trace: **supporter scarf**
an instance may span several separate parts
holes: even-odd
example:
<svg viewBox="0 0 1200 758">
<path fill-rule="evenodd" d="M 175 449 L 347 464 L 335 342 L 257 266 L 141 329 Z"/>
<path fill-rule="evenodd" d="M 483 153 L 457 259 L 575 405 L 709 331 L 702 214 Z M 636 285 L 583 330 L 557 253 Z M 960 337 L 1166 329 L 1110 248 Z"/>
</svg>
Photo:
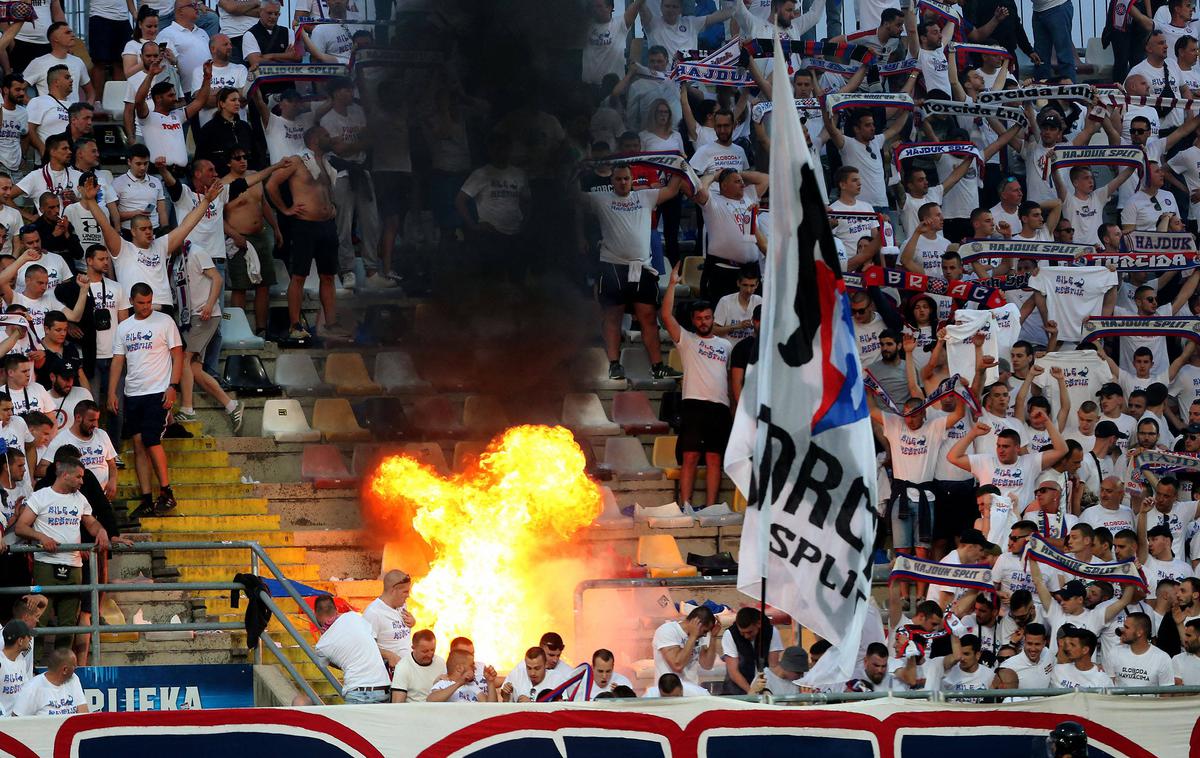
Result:
<svg viewBox="0 0 1200 758">
<path fill-rule="evenodd" d="M 1008 59 L 1015 62 L 1014 56 L 1006 49 L 999 46 L 958 42 L 954 42 L 949 45 L 947 49 L 947 53 L 956 53 L 960 55 L 960 60 L 962 60 L 961 56 L 974 54 L 979 55 L 997 55 Z"/>
<path fill-rule="evenodd" d="M 903 110 L 913 110 L 914 106 L 911 96 L 903 93 L 882 93 L 852 92 L 850 93 L 834 93 L 826 96 L 826 101 L 832 112 L 839 112 L 843 110 L 861 108 L 893 108 Z"/>
<path fill-rule="evenodd" d="M 1101 165 L 1136 168 L 1140 183 L 1146 169 L 1146 155 L 1143 147 L 1130 145 L 1110 146 L 1061 146 L 1053 149 L 1053 165 L 1056 170 L 1082 165 Z M 1043 169 L 1043 180 L 1049 176 L 1050 166 L 1049 161 Z"/>
<path fill-rule="evenodd" d="M 1035 532 L 1027 542 L 1023 558 L 1023 565 L 1028 565 L 1028 561 L 1032 560 L 1062 572 L 1089 580 L 1098 580 L 1112 583 L 1132 585 L 1146 591 L 1147 586 L 1144 574 L 1133 558 L 1122 561 L 1109 563 L 1088 563 L 1061 552 L 1050 545 Z"/>
<path fill-rule="evenodd" d="M 1086 265 L 1105 265 L 1115 263 L 1119 272 L 1142 271 L 1148 272 L 1179 271 L 1200 267 L 1200 254 L 1196 250 L 1194 238 L 1190 233 L 1180 232 L 1135 231 L 1126 234 L 1122 240 L 1122 250 L 1118 252 L 1097 252 L 1079 257 L 1079 262 Z"/>
<path fill-rule="evenodd" d="M 821 104 L 819 99 L 815 98 L 798 98 L 794 100 L 796 109 L 800 112 L 803 119 L 805 111 L 815 111 L 819 113 L 821 110 Z M 773 108 L 773 101 L 763 101 L 752 106 L 751 111 L 751 118 L 753 122 L 760 123 L 767 114 L 772 112 Z"/>
<path fill-rule="evenodd" d="M 917 70 L 917 58 L 909 58 L 905 60 L 882 64 L 876 67 L 879 75 L 885 78 L 906 74 Z"/>
<path fill-rule="evenodd" d="M 679 62 L 671 69 L 670 78 L 676 81 L 688 81 L 717 86 L 744 87 L 757 86 L 748 70 L 739 67 L 714 65 L 688 62 Z"/>
<path fill-rule="evenodd" d="M 1001 258 L 1023 258 L 1049 262 L 1072 263 L 1077 256 L 1094 252 L 1094 246 L 1077 243 L 1060 243 L 1048 241 L 1030 241 L 1011 239 L 1009 240 L 976 240 L 960 245 L 959 252 L 964 264 L 978 259 Z"/>
<path fill-rule="evenodd" d="M 894 164 L 898 175 L 903 175 L 902 161 L 914 158 L 941 155 L 950 155 L 958 157 L 974 157 L 981 174 L 984 169 L 983 151 L 972 142 L 924 142 L 922 143 L 900 143 L 894 151 Z"/>
<path fill-rule="evenodd" d="M 854 75 L 862 65 L 854 64 L 844 64 L 819 58 L 805 58 L 801 60 L 801 66 L 808 69 L 826 72 L 839 75 L 848 78 Z"/>
<path fill-rule="evenodd" d="M 1155 450 L 1143 450 L 1134 457 L 1134 467 L 1140 471 L 1148 471 L 1159 476 L 1183 472 L 1190 473 L 1200 473 L 1200 456 L 1193 454 Z"/>
<path fill-rule="evenodd" d="M 252 92 L 262 85 L 280 82 L 315 81 L 326 81 L 337 78 L 346 78 L 350 74 L 347 65 L 337 64 L 263 64 L 257 68 L 254 79 L 248 91 Z"/>
<path fill-rule="evenodd" d="M 1125 234 L 1122 239 L 1123 247 L 1131 252 L 1146 253 L 1167 253 L 1190 252 L 1197 250 L 1195 238 L 1190 232 L 1175 232 L 1143 231 L 1135 230 Z"/>
<path fill-rule="evenodd" d="M 871 266 L 859 274 L 849 273 L 843 275 L 848 287 L 861 289 L 872 286 L 887 286 L 910 291 L 946 296 L 959 301 L 977 303 L 986 308 L 1001 307 L 1007 302 L 1002 293 L 992 288 L 980 286 L 977 282 L 964 280 L 951 281 L 914 273 L 906 270 Z"/>
<path fill-rule="evenodd" d="M 681 51 L 676 54 L 676 62 L 682 61 L 703 63 L 711 65 L 730 66 L 736 65 L 741 57 L 740 41 L 737 37 L 727 42 L 715 51 L 692 50 L 686 51 Z"/>
<path fill-rule="evenodd" d="M 977 96 L 976 101 L 983 104 L 1000 103 L 1018 103 L 1031 102 L 1044 99 L 1091 101 L 1095 90 L 1091 85 L 1081 84 L 1074 85 L 1056 85 L 1032 86 L 1013 89 L 983 92 Z"/>
<path fill-rule="evenodd" d="M 898 553 L 889 576 L 889 583 L 899 579 L 967 589 L 994 592 L 995 588 L 992 582 L 992 568 L 986 564 L 947 564 L 926 560 Z"/>
<path fill-rule="evenodd" d="M 0 22 L 15 22 L 20 21 L 29 22 L 37 20 L 37 15 L 31 3 L 22 1 L 14 2 L 0 2 Z"/>
<path fill-rule="evenodd" d="M 1148 96 L 1130 95 L 1114 88 L 1098 88 L 1097 93 L 1100 103 L 1105 106 L 1119 106 L 1126 107 L 1131 105 L 1152 107 L 1161 110 L 1176 108 L 1181 108 L 1188 111 L 1192 110 L 1195 100 L 1191 99 L 1166 96 Z"/>
<path fill-rule="evenodd" d="M 356 73 L 361 69 L 378 67 L 399 68 L 417 68 L 421 69 L 438 68 L 444 64 L 446 54 L 442 52 L 433 50 L 410 50 L 371 48 L 362 48 L 353 53 L 349 65 L 351 70 Z"/>
<path fill-rule="evenodd" d="M 917 7 L 921 15 L 931 14 L 937 18 L 943 27 L 947 23 L 955 24 L 953 39 L 958 43 L 966 40 L 966 32 L 970 30 L 971 24 L 964 19 L 956 6 L 949 4 L 944 4 L 935 0 L 918 0 Z"/>
<path fill-rule="evenodd" d="M 914 416 L 948 395 L 958 395 L 977 416 L 981 409 L 978 400 L 971 391 L 960 383 L 958 374 L 951 375 L 945 379 L 930 393 L 926 397 L 923 404 L 905 413 L 868 369 L 864 369 L 864 386 L 878 398 L 882 407 L 890 413 L 904 417 Z"/>
<path fill-rule="evenodd" d="M 1145 317 L 1139 316 L 1091 316 L 1083 322 L 1083 343 L 1109 337 L 1132 336 L 1155 336 L 1176 337 L 1200 342 L 1200 317 L 1160 316 Z"/>
<path fill-rule="evenodd" d="M 1022 289 L 1028 287 L 1029 274 L 1012 274 L 1000 277 L 994 277 L 976 280 L 976 283 L 981 286 L 985 286 L 1004 291 Z"/>
<path fill-rule="evenodd" d="M 910 624 L 900 628 L 896 631 L 894 639 L 894 656 L 903 658 L 910 643 L 916 648 L 918 657 L 924 659 L 931 643 L 950 634 L 944 626 L 929 632 L 914 624 Z"/>
<path fill-rule="evenodd" d="M 559 700 L 566 701 L 585 702 L 591 700 L 591 694 L 593 683 L 593 673 L 590 664 L 582 663 L 576 667 L 565 679 L 548 692 L 538 696 L 535 702 L 549 702 Z"/>
<path fill-rule="evenodd" d="M 1020 110 L 996 105 L 985 105 L 943 100 L 925 100 L 922 107 L 923 115 L 930 116 L 955 115 L 960 116 L 974 116 L 998 119 L 1005 122 L 1018 124 L 1023 128 L 1028 128 L 1028 120 L 1025 114 Z"/>
<path fill-rule="evenodd" d="M 782 40 L 783 50 L 786 57 L 793 54 L 803 57 L 817 57 L 847 63 L 869 64 L 874 60 L 875 54 L 868 46 L 843 43 L 837 43 L 824 40 L 807 41 L 795 40 Z M 747 56 L 757 58 L 772 57 L 774 53 L 774 39 L 748 39 L 742 46 Z"/>
<path fill-rule="evenodd" d="M 692 193 L 700 186 L 700 180 L 691 167 L 686 158 L 676 153 L 668 151 L 613 156 L 597 162 L 615 166 L 619 165 L 642 166 L 647 167 L 673 175 L 680 176 L 689 186 Z"/>
</svg>

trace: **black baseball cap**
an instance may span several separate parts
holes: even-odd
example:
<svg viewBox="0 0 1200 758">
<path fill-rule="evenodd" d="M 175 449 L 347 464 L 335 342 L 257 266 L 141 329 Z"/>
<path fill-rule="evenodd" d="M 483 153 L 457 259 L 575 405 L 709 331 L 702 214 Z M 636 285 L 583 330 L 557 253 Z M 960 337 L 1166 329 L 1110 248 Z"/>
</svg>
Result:
<svg viewBox="0 0 1200 758">
<path fill-rule="evenodd" d="M 1058 592 L 1060 599 L 1068 599 L 1074 597 L 1086 597 L 1086 587 L 1081 580 L 1076 579 L 1066 582 Z"/>
<path fill-rule="evenodd" d="M 1124 396 L 1123 390 L 1119 384 L 1112 382 L 1104 384 L 1096 394 L 1098 397 L 1106 397 L 1114 395 Z"/>
<path fill-rule="evenodd" d="M 1064 124 L 1061 114 L 1055 109 L 1051 108 L 1047 108 L 1037 115 L 1036 119 L 1038 126 L 1050 126 L 1062 129 Z"/>
<path fill-rule="evenodd" d="M 33 636 L 28 624 L 24 621 L 19 619 L 13 619 L 4 625 L 2 633 L 3 641 L 4 645 L 7 646 L 12 644 L 22 637 Z"/>
<path fill-rule="evenodd" d="M 979 546 L 983 548 L 988 552 L 994 555 L 1000 555 L 1000 547 L 989 541 L 988 541 L 981 531 L 973 528 L 969 528 L 960 535 L 959 541 L 960 545 L 970 544 Z"/>
<path fill-rule="evenodd" d="M 1097 438 L 1103 438 L 1116 437 L 1122 439 L 1128 438 L 1128 434 L 1121 432 L 1114 422 L 1105 420 L 1098 423 L 1095 428 L 1094 436 Z"/>
</svg>

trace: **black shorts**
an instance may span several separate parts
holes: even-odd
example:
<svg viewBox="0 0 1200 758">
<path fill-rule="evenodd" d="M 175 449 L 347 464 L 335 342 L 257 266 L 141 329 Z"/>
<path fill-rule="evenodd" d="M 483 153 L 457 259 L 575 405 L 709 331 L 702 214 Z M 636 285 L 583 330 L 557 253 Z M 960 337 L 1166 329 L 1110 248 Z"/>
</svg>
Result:
<svg viewBox="0 0 1200 758">
<path fill-rule="evenodd" d="M 718 403 L 693 399 L 686 399 L 681 402 L 680 413 L 680 434 L 676 448 L 681 453 L 692 452 L 724 454 L 732 425 L 732 416 L 728 406 Z"/>
<path fill-rule="evenodd" d="M 140 434 L 144 447 L 159 446 L 167 424 L 168 409 L 163 408 L 164 392 L 149 395 L 135 396 L 125 396 L 123 433 L 128 439 Z"/>
<path fill-rule="evenodd" d="M 318 274 L 331 276 L 338 274 L 338 236 L 336 223 L 334 219 L 323 221 L 310 221 L 293 218 L 289 219 L 290 254 L 291 258 L 289 272 L 294 276 L 307 276 L 313 261 L 316 261 Z"/>
<path fill-rule="evenodd" d="M 113 20 L 95 16 L 90 16 L 88 26 L 88 50 L 95 64 L 120 62 L 122 58 L 122 53 L 125 46 L 131 39 L 131 27 L 129 21 L 119 20 Z"/>
<path fill-rule="evenodd" d="M 935 480 L 933 484 L 935 495 L 933 534 L 933 539 L 944 539 L 952 542 L 967 529 L 972 527 L 979 514 L 975 496 L 976 483 L 973 478 L 960 481 L 951 481 Z"/>
<path fill-rule="evenodd" d="M 597 299 L 602 306 L 623 306 L 633 303 L 638 303 L 658 306 L 658 277 L 647 268 L 643 268 L 639 283 L 628 282 L 628 266 L 613 263 L 601 262 L 599 266 L 599 275 L 596 287 Z"/>
<path fill-rule="evenodd" d="M 402 225 L 408 209 L 412 182 L 412 173 L 397 171 L 372 171 L 372 179 L 374 184 L 376 200 L 380 218 L 397 217 Z"/>
</svg>

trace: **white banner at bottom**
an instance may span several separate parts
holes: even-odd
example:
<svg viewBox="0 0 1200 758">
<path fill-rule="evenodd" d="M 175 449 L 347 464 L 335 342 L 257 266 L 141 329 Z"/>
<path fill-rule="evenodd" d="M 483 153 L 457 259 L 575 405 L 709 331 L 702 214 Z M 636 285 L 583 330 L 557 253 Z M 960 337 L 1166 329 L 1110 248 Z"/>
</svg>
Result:
<svg viewBox="0 0 1200 758">
<path fill-rule="evenodd" d="M 0 720 L 0 756 L 66 758 L 146 754 L 177 757 L 235 755 L 367 758 L 469 756 L 561 756 L 565 758 L 738 758 L 748 755 L 830 755 L 869 758 L 927 758 L 931 755 L 1035 756 L 1046 734 L 1064 719 L 1081 723 L 1088 734 L 1092 755 L 1116 758 L 1181 758 L 1197 752 L 1200 698 L 1147 698 L 1070 694 L 1059 697 L 1001 705 L 959 705 L 887 698 L 838 706 L 774 707 L 710 698 L 608 701 L 604 704 L 420 704 L 103 713 L 70 717 L 12 718 Z"/>
</svg>

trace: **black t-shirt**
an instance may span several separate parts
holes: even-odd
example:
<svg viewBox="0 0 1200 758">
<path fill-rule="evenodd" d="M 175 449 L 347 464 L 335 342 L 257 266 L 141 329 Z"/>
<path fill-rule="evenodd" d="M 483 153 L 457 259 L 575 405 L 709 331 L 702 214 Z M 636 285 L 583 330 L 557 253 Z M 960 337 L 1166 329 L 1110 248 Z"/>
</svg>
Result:
<svg viewBox="0 0 1200 758">
<path fill-rule="evenodd" d="M 730 369 L 739 368 L 745 371 L 749 365 L 756 363 L 758 355 L 758 336 L 751 336 L 740 341 L 734 346 L 730 358 Z"/>
</svg>

